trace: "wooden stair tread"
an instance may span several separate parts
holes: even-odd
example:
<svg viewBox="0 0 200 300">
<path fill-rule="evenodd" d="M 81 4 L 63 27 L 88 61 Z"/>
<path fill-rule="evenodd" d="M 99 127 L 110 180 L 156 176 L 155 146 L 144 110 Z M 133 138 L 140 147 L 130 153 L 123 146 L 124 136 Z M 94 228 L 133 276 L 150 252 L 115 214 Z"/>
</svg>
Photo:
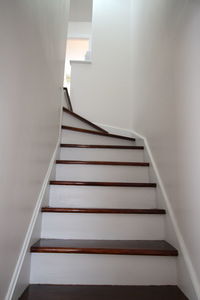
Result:
<svg viewBox="0 0 200 300">
<path fill-rule="evenodd" d="M 149 188 L 154 188 L 157 186 L 156 183 L 147 183 L 129 182 L 104 182 L 78 181 L 63 181 L 53 180 L 55 181 L 50 181 L 50 185 L 62 185 L 85 186 L 107 186 L 124 187 L 142 187 L 146 188 L 151 187 Z"/>
<path fill-rule="evenodd" d="M 95 208 L 71 208 L 53 207 L 43 207 L 42 210 L 42 212 L 61 213 L 86 213 L 93 214 L 91 213 L 98 214 L 166 214 L 166 211 L 163 209 L 121 209 Z"/>
<path fill-rule="evenodd" d="M 80 120 L 94 128 L 102 132 L 107 133 L 108 133 L 107 131 L 96 125 L 83 117 L 64 107 L 63 108 L 63 112 L 67 113 L 76 118 Z"/>
<path fill-rule="evenodd" d="M 51 300 L 101 300 L 99 299 L 110 300 L 114 299 L 117 300 L 151 300 L 149 299 L 156 300 L 188 300 L 182 292 L 177 286 L 114 286 L 108 285 L 104 286 L 100 285 L 64 285 L 30 284 L 27 288 L 19 300 L 42 300 L 46 299 Z"/>
<path fill-rule="evenodd" d="M 132 138 L 124 136 L 113 134 L 101 132 L 96 131 L 92 130 L 89 130 L 81 128 L 69 126 L 62 125 L 62 129 L 65 130 L 77 131 L 78 132 L 89 134 L 99 135 L 102 136 L 114 138 L 117 138 L 121 139 L 135 142 L 135 138 Z"/>
<path fill-rule="evenodd" d="M 105 165 L 122 166 L 132 166 L 145 167 L 149 167 L 149 163 L 143 162 L 129 162 L 111 161 L 88 161 L 70 160 L 58 160 L 57 159 L 56 164 L 75 164 L 92 165 Z"/>
<path fill-rule="evenodd" d="M 65 144 L 63 143 L 59 145 L 61 146 L 59 147 L 64 148 L 83 148 L 100 149 L 116 149 L 133 150 L 144 150 L 144 147 L 142 146 L 130 146 L 114 145 L 102 145 L 86 144 Z"/>
<path fill-rule="evenodd" d="M 142 255 L 147 255 L 170 256 L 178 256 L 178 251 L 172 246 L 168 242 L 161 240 L 76 240 L 68 239 L 70 240 L 62 239 L 41 239 L 31 247 L 31 252 L 38 253 L 76 253 L 101 254 Z"/>
</svg>

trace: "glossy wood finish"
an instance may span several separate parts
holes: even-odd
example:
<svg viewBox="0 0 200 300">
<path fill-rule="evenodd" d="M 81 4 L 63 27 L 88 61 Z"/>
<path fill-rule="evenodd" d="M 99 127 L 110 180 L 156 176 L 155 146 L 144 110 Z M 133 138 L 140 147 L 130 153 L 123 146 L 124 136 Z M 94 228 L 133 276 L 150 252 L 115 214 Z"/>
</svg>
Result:
<svg viewBox="0 0 200 300">
<path fill-rule="evenodd" d="M 62 129 L 64 130 L 68 130 L 84 133 L 98 135 L 108 137 L 114 138 L 118 138 L 121 139 L 135 142 L 135 138 L 132 138 L 124 136 L 113 134 L 106 133 L 102 132 L 98 132 L 93 130 L 89 130 L 81 128 L 74 127 L 62 125 Z"/>
<path fill-rule="evenodd" d="M 83 148 L 100 149 L 116 149 L 133 150 L 144 150 L 144 147 L 142 146 L 129 146 L 113 145 L 95 145 L 91 144 L 93 145 L 83 144 L 60 144 L 60 147 L 63 148 Z"/>
<path fill-rule="evenodd" d="M 89 125 L 97 130 L 102 131 L 100 132 L 108 133 L 107 131 L 96 125 L 88 120 L 77 114 L 64 107 L 63 108 L 63 112 L 67 113 L 68 114 L 69 114 L 77 119 L 78 119 L 83 122 Z"/>
<path fill-rule="evenodd" d="M 119 209 L 95 208 L 68 208 L 50 207 L 43 207 L 42 210 L 42 212 L 55 213 L 84 213 L 93 214 L 91 213 L 98 214 L 166 214 L 166 211 L 163 209 Z"/>
<path fill-rule="evenodd" d="M 69 105 L 70 112 L 71 110 L 73 113 L 73 109 L 72 106 L 71 101 L 67 87 L 63 87 L 63 88 L 65 92 L 65 94 L 67 105 Z"/>
<path fill-rule="evenodd" d="M 149 188 L 156 188 L 156 183 L 139 183 L 131 182 L 133 183 L 125 182 L 98 182 L 80 181 L 50 181 L 50 185 L 58 185 L 75 186 L 107 186 L 124 187 L 132 187 Z"/>
<path fill-rule="evenodd" d="M 177 256 L 178 252 L 175 248 L 165 241 L 155 240 L 93 240 L 72 240 L 50 239 L 41 239 L 31 247 L 31 252 L 38 253 L 64 253 L 99 254 L 127 255 L 139 255 L 162 256 Z"/>
<path fill-rule="evenodd" d="M 109 161 L 87 161 L 69 160 L 58 160 L 57 159 L 56 164 L 72 164 L 89 165 L 104 165 L 121 166 L 132 166 L 145 167 L 149 167 L 149 163 L 139 162 L 127 162 Z"/>
<path fill-rule="evenodd" d="M 45 300 L 43 299 L 51 300 L 188 300 L 177 286 L 105 286 L 97 285 L 89 286 L 73 285 L 69 286 L 61 285 L 29 285 L 22 296 L 19 300 Z"/>
</svg>

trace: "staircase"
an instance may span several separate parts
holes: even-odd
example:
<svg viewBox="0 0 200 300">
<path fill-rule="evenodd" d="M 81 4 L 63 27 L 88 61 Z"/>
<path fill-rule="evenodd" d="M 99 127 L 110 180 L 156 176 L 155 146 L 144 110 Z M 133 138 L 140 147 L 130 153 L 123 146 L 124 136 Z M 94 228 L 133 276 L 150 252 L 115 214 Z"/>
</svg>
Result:
<svg viewBox="0 0 200 300">
<path fill-rule="evenodd" d="M 22 300 L 43 299 L 53 300 L 58 299 L 81 300 L 112 299 L 135 299 L 139 300 L 154 299 L 182 300 L 186 298 L 177 286 L 176 262 L 178 251 L 165 240 L 165 219 L 166 211 L 156 207 L 156 183 L 149 181 L 149 163 L 144 160 L 144 146 L 137 146 L 137 141 L 133 138 L 111 134 L 68 109 L 63 107 L 62 141 L 60 147 L 60 157 L 56 162 L 56 179 L 50 183 L 49 207 L 42 207 L 42 226 L 41 239 L 31 246 L 31 266 L 30 285 L 20 299 Z"/>
</svg>

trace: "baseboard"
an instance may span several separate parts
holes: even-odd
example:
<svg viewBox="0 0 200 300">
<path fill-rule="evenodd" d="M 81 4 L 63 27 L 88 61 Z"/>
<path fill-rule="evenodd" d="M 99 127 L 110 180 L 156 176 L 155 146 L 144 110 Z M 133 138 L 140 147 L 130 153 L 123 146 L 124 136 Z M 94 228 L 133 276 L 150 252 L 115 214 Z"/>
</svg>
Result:
<svg viewBox="0 0 200 300">
<path fill-rule="evenodd" d="M 116 133 L 132 137 L 139 139 L 139 143 L 144 145 L 148 154 L 150 161 L 156 177 L 157 183 L 159 185 L 168 213 L 178 242 L 181 253 L 185 262 L 186 267 L 192 283 L 193 285 L 193 290 L 196 295 L 192 295 L 192 296 L 191 300 L 195 300 L 200 299 L 200 286 L 198 281 L 198 277 L 195 270 L 194 269 L 189 253 L 180 230 L 170 201 L 165 188 L 161 177 L 156 163 L 149 145 L 147 138 L 134 131 L 134 130 L 109 126 L 102 124 L 97 124 L 109 132 L 114 133 Z"/>
</svg>

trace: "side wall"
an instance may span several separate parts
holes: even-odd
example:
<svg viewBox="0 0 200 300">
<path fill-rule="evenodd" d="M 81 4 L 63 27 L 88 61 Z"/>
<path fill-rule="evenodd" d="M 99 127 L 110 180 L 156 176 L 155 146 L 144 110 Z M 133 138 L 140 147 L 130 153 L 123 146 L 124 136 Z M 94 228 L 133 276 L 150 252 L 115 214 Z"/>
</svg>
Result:
<svg viewBox="0 0 200 300">
<path fill-rule="evenodd" d="M 200 215 L 199 192 L 200 164 L 199 160 L 200 144 L 199 134 L 200 122 L 199 113 L 200 109 L 199 68 L 199 61 L 200 41 L 198 31 L 200 24 L 200 1 L 164 0 L 155 0 L 153 4 L 143 0 L 134 0 L 132 10 L 132 71 L 132 128 L 147 138 L 172 206 L 179 229 L 185 245 L 186 261 L 189 257 L 190 274 L 198 296 L 200 293 L 199 289 L 200 267 L 200 246 L 198 230 Z M 183 264 L 179 263 L 179 283 L 191 299 L 195 299 L 192 287 L 189 283 Z"/>
<path fill-rule="evenodd" d="M 63 79 L 66 35 L 69 5 L 69 0 L 59 0 L 55 1 L 41 0 L 2 0 L 0 4 L 0 38 L 1 42 L 0 53 L 0 96 L 1 100 L 0 119 L 0 138 L 1 142 L 0 153 L 0 182 L 1 188 L 0 231 L 1 240 L 0 247 L 0 268 L 1 272 L 0 281 L 0 298 L 4 299 L 14 270 L 31 217 L 54 149 L 57 141 L 59 129 L 59 119 L 61 100 L 61 90 Z"/>
</svg>

